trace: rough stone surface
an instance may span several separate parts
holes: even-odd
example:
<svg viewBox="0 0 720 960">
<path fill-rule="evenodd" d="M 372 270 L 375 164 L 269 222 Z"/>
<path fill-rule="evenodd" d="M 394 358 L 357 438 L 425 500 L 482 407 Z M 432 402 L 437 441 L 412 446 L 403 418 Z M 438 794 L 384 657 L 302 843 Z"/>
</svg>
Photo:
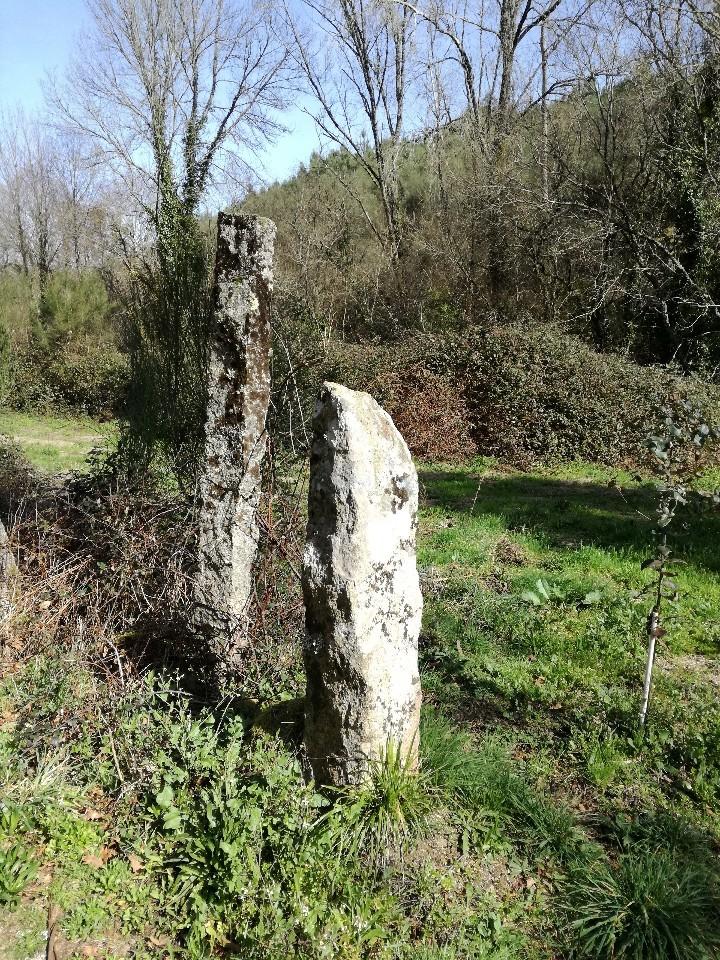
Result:
<svg viewBox="0 0 720 960">
<path fill-rule="evenodd" d="M 8 536 L 4 524 L 0 520 L 0 585 L 6 585 L 11 577 L 17 573 L 17 567 L 11 550 Z"/>
<path fill-rule="evenodd" d="M 370 761 L 382 757 L 389 745 L 400 750 L 410 766 L 416 766 L 421 695 L 417 648 L 422 606 L 415 552 L 418 497 L 417 475 L 409 450 L 388 414 L 367 394 L 326 382 L 320 392 L 313 425 L 308 528 L 303 570 L 303 586 L 306 608 L 305 666 L 307 675 L 305 745 L 315 781 L 339 786 L 363 781 Z"/>
<path fill-rule="evenodd" d="M 6 623 L 12 612 L 13 607 L 12 600 L 12 582 L 18 573 L 17 568 L 10 545 L 7 533 L 2 521 L 0 521 L 0 631 L 4 636 Z"/>
<path fill-rule="evenodd" d="M 214 325 L 209 374 L 208 406 L 205 433 L 205 466 L 200 487 L 201 508 L 199 533 L 196 619 L 221 659 L 232 659 L 233 650 L 242 645 L 243 628 L 253 587 L 252 574 L 258 542 L 257 510 L 266 445 L 266 421 L 270 396 L 270 305 L 275 225 L 269 219 L 220 213 L 218 223 L 214 300 Z"/>
</svg>

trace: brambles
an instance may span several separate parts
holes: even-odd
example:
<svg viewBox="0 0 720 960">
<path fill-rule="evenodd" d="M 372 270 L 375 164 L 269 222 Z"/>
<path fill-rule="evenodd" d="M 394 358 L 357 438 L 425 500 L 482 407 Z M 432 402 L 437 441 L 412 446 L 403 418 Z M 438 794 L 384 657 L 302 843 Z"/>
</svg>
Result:
<svg viewBox="0 0 720 960">
<path fill-rule="evenodd" d="M 73 413 L 108 418 L 121 411 L 128 384 L 128 370 L 127 357 L 114 345 L 86 337 L 62 341 L 50 351 L 39 348 L 33 344 L 14 351 L 10 371 L 11 383 L 6 402 L 11 409 L 36 411 L 42 413 Z"/>
<path fill-rule="evenodd" d="M 575 459 L 614 465 L 641 462 L 646 456 L 647 426 L 670 398 L 682 390 L 711 410 L 719 409 L 720 395 L 712 385 L 683 379 L 666 370 L 639 367 L 618 356 L 598 353 L 577 338 L 539 327 L 528 317 L 525 326 L 504 326 L 490 315 L 482 325 L 441 335 L 415 334 L 391 345 L 328 344 L 325 359 L 316 374 L 317 384 L 325 378 L 370 391 L 403 428 L 406 440 L 416 455 L 445 460 L 467 460 L 478 453 L 521 464 L 560 462 Z M 305 401 L 309 408 L 316 386 L 310 383 Z"/>
</svg>

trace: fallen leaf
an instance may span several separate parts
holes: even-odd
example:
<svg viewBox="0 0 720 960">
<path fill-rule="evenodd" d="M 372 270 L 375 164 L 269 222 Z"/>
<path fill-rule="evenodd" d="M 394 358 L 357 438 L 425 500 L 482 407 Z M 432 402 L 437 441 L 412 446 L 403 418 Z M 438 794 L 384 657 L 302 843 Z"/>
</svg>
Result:
<svg viewBox="0 0 720 960">
<path fill-rule="evenodd" d="M 82 858 L 82 863 L 94 868 L 99 869 L 104 866 L 104 862 L 100 856 L 93 854 L 85 854 Z"/>
<path fill-rule="evenodd" d="M 115 854 L 110 848 L 104 846 L 99 850 L 97 854 L 89 853 L 85 854 L 82 858 L 82 862 L 87 865 L 98 869 L 102 868 Z"/>
<path fill-rule="evenodd" d="M 130 854 L 128 857 L 128 861 L 131 869 L 133 873 L 137 873 L 141 871 L 144 865 L 142 861 L 134 854 Z"/>
<path fill-rule="evenodd" d="M 85 820 L 92 821 L 104 820 L 104 815 L 96 809 L 88 807 L 83 811 L 82 815 Z"/>
</svg>

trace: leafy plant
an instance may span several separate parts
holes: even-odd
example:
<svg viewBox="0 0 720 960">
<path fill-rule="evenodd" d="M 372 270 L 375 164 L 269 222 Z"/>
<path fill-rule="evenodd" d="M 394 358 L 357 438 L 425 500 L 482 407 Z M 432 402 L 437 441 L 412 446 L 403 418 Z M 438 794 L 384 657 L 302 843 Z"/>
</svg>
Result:
<svg viewBox="0 0 720 960">
<path fill-rule="evenodd" d="M 720 429 L 706 422 L 702 411 L 687 400 L 682 402 L 674 409 L 670 407 L 662 409 L 664 418 L 661 431 L 648 438 L 648 446 L 654 459 L 656 471 L 659 476 L 656 511 L 655 554 L 642 562 L 642 569 L 650 569 L 656 573 L 655 582 L 640 594 L 650 591 L 654 594 L 654 602 L 647 619 L 648 650 L 640 716 L 640 725 L 645 725 L 649 703 L 657 640 L 666 634 L 661 621 L 663 600 L 677 600 L 678 590 L 671 567 L 677 563 L 668 544 L 667 530 L 681 508 L 687 507 L 692 497 L 692 486 L 704 467 L 707 454 L 720 439 Z M 718 492 L 709 495 L 715 504 L 720 503 Z"/>
<path fill-rule="evenodd" d="M 619 747 L 619 738 L 609 730 L 584 738 L 581 744 L 588 779 L 601 790 L 605 790 L 618 776 L 623 767 L 627 763 L 627 759 Z"/>
<path fill-rule="evenodd" d="M 523 600 L 535 606 L 556 603 L 560 604 L 573 600 L 571 594 L 541 578 L 535 581 L 535 590 L 524 590 L 521 595 Z M 579 606 L 592 606 L 600 602 L 603 593 L 595 589 L 586 593 L 578 599 Z"/>
<path fill-rule="evenodd" d="M 26 845 L 19 842 L 12 842 L 6 845 L 0 845 L 0 905 L 12 906 L 18 902 L 21 894 L 34 878 L 37 872 L 37 864 L 33 859 Z"/>
<path fill-rule="evenodd" d="M 24 890 L 34 878 L 37 872 L 37 865 L 27 844 L 20 839 L 18 834 L 27 827 L 24 817 L 19 809 L 8 804 L 3 804 L 0 808 L 0 905 L 11 906 L 17 904 Z"/>
</svg>

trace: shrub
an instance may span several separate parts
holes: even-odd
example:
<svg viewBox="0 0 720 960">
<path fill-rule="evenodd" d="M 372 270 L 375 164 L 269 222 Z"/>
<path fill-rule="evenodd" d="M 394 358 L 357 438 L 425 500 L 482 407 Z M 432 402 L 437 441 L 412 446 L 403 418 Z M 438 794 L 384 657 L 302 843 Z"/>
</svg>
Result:
<svg viewBox="0 0 720 960">
<path fill-rule="evenodd" d="M 7 397 L 10 384 L 10 371 L 11 349 L 9 336 L 1 322 L 0 324 L 0 401 Z"/>
<path fill-rule="evenodd" d="M 414 454 L 419 457 L 432 460 L 457 461 L 467 458 L 476 449 L 472 434 L 471 413 L 462 396 L 458 396 L 456 383 L 449 376 L 442 376 L 416 364 L 397 377 L 397 382 L 390 385 L 391 398 L 388 409 L 403 437 L 408 438 Z"/>
<path fill-rule="evenodd" d="M 0 434 L 0 515 L 5 522 L 8 518 L 11 512 L 33 489 L 35 481 L 35 475 L 31 465 L 18 446 L 5 436 Z"/>
<path fill-rule="evenodd" d="M 12 361 L 10 385 L 7 394 L 8 405 L 19 410 L 66 410 L 101 417 L 118 413 L 127 390 L 127 360 L 114 345 L 89 338 L 60 342 L 50 350 L 33 345 L 21 351 L 16 351 Z"/>
<path fill-rule="evenodd" d="M 440 363 L 426 348 L 430 341 L 418 338 L 396 348 L 330 343 L 324 358 L 318 364 L 315 378 L 308 384 L 307 409 L 311 410 L 317 388 L 322 380 L 331 380 L 372 394 L 390 414 L 414 455 L 419 457 L 450 462 L 463 460 L 477 453 L 477 445 L 473 436 L 471 412 L 450 368 Z"/>
<path fill-rule="evenodd" d="M 667 368 L 638 366 L 620 356 L 599 354 L 580 340 L 546 327 L 528 326 L 487 326 L 442 336 L 422 335 L 392 346 L 330 344 L 322 372 L 325 379 L 336 379 L 352 387 L 370 391 L 394 417 L 414 454 L 436 458 L 458 459 L 481 453 L 517 462 L 552 461 L 580 458 L 614 465 L 643 458 L 647 428 L 656 410 L 673 397 L 688 396 L 705 409 L 718 410 L 720 395 L 715 387 L 696 379 L 679 376 Z"/>
<path fill-rule="evenodd" d="M 111 305 L 104 279 L 99 271 L 89 269 L 78 272 L 70 270 L 58 270 L 51 273 L 40 291 L 39 279 L 36 273 L 26 274 L 12 269 L 0 270 L 0 318 L 15 344 L 33 340 L 44 347 L 50 347 L 59 341 L 74 337 L 82 338 L 89 336 L 98 341 L 112 339 Z"/>
<path fill-rule="evenodd" d="M 28 409 L 36 410 L 57 409 L 99 416 L 114 414 L 119 410 L 126 391 L 126 360 L 117 348 L 112 321 L 112 307 L 104 280 L 98 271 L 58 271 L 50 274 L 40 296 L 37 276 L 0 270 L 0 402 L 19 410 Z"/>
<path fill-rule="evenodd" d="M 36 337 L 42 345 L 49 346 L 76 338 L 92 337 L 98 343 L 111 337 L 110 319 L 111 309 L 107 288 L 100 274 L 92 270 L 81 272 L 59 271 L 51 274 L 43 291 L 39 309 L 39 322 L 34 324 Z"/>
<path fill-rule="evenodd" d="M 121 312 L 125 341 L 129 356 L 129 386 L 124 413 L 124 429 L 120 448 L 127 464 L 136 467 L 147 466 L 157 452 L 165 456 L 174 467 L 178 481 L 189 490 L 193 488 L 204 447 L 204 428 L 212 310 L 212 280 L 207 241 L 198 233 L 189 232 L 168 255 L 140 266 L 120 293 L 122 304 Z"/>
<path fill-rule="evenodd" d="M 648 423 L 670 396 L 685 393 L 695 395 L 702 403 L 718 405 L 717 392 L 697 381 L 677 376 L 663 368 L 641 367 L 619 356 L 599 354 L 580 340 L 543 329 L 499 328 L 489 331 L 478 331 L 469 337 L 455 362 L 467 370 L 464 382 L 467 401 L 473 412 L 474 434 L 481 452 L 492 452 L 501 456 L 548 460 L 579 458 L 613 464 L 626 460 L 636 460 L 643 452 Z"/>
</svg>

